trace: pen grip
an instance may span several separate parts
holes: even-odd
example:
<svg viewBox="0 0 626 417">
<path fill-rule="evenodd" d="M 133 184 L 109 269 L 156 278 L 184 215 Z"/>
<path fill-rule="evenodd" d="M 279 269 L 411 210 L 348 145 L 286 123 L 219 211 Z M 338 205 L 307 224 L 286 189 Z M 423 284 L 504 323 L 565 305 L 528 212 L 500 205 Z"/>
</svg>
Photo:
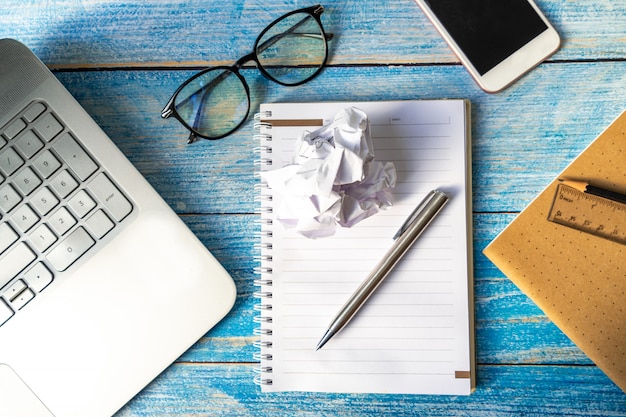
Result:
<svg viewBox="0 0 626 417">
<path fill-rule="evenodd" d="M 449 199 L 445 193 L 436 190 L 430 192 L 418 207 L 415 212 L 413 221 L 408 225 L 406 229 L 394 242 L 392 246 L 381 260 L 342 308 L 341 313 L 334 321 L 330 328 L 337 333 L 357 312 L 382 282 L 393 268 L 445 205 Z"/>
</svg>

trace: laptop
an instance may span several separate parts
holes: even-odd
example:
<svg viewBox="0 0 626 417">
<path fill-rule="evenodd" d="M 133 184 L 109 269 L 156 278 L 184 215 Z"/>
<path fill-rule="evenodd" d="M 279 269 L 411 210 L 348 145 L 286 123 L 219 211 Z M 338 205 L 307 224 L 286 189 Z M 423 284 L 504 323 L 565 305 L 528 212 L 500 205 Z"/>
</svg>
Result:
<svg viewBox="0 0 626 417">
<path fill-rule="evenodd" d="M 24 417 L 76 417 L 111 416 L 226 315 L 234 304 L 236 291 L 232 278 L 162 199 L 48 69 L 26 46 L 14 40 L 4 39 L 0 41 L 0 416 Z"/>
</svg>

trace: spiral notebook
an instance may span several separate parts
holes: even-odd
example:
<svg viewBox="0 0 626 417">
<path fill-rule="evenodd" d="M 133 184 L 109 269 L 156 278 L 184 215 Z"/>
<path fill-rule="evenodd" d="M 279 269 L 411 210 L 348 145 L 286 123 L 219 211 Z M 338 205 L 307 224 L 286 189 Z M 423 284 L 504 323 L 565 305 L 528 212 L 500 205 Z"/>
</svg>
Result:
<svg viewBox="0 0 626 417">
<path fill-rule="evenodd" d="M 474 387 L 472 272 L 470 102 L 463 100 L 417 100 L 376 102 L 286 103 L 263 104 L 257 117 L 259 164 L 261 170 L 280 168 L 290 161 L 297 136 L 304 130 L 313 130 L 330 122 L 340 110 L 354 105 L 369 116 L 376 161 L 395 163 L 399 180 L 393 192 L 394 205 L 349 228 L 339 228 L 334 236 L 310 240 L 273 220 L 273 208 L 280 204 L 281 195 L 274 195 L 266 185 L 260 184 L 258 196 L 261 214 L 260 263 L 257 277 L 259 372 L 256 381 L 265 392 L 292 391 L 469 395 Z M 416 205 L 431 189 L 439 189 L 451 196 L 450 202 L 419 239 L 351 322 L 322 349 L 316 352 L 317 343 L 336 313 L 392 244 L 392 237 Z"/>
</svg>

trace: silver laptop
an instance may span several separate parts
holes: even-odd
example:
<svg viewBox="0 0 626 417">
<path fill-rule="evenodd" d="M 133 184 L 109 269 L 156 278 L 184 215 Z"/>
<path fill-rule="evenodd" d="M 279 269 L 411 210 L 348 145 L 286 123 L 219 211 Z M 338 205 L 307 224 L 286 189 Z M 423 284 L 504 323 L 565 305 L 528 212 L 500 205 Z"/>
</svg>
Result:
<svg viewBox="0 0 626 417">
<path fill-rule="evenodd" d="M 52 74 L 25 46 L 13 40 L 0 40 L 0 416 L 59 417 L 111 416 L 229 312 L 237 295 L 232 278 L 152 188 Z"/>
</svg>

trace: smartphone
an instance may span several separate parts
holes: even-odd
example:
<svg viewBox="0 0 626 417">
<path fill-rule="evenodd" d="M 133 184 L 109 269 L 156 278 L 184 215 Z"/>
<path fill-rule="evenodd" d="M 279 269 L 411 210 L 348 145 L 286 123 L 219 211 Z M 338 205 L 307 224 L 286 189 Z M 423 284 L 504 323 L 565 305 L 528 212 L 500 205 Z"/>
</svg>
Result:
<svg viewBox="0 0 626 417">
<path fill-rule="evenodd" d="M 482 89 L 488 92 L 496 92 L 505 88 L 558 50 L 560 43 L 560 38 L 557 32 L 532 0 L 416 0 L 417 3 L 463 64 Z"/>
</svg>

